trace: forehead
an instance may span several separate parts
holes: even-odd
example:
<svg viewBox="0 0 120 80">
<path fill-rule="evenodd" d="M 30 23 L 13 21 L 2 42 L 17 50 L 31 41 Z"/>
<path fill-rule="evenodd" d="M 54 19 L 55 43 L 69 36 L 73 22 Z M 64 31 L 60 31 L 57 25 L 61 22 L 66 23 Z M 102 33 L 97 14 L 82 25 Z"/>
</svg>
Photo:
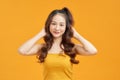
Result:
<svg viewBox="0 0 120 80">
<path fill-rule="evenodd" d="M 65 20 L 64 14 L 57 14 L 53 16 L 52 21 L 55 22 L 65 22 L 63 23 L 67 22 Z"/>
</svg>

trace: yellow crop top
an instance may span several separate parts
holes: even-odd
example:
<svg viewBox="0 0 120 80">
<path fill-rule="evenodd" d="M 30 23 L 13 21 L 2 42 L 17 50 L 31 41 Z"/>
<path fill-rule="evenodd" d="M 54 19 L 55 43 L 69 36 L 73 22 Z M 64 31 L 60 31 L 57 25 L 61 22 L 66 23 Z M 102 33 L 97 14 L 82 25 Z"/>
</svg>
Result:
<svg viewBox="0 0 120 80">
<path fill-rule="evenodd" d="M 72 75 L 73 71 L 72 73 L 72 67 L 73 65 L 70 61 L 70 57 L 68 55 L 64 54 L 49 54 L 51 53 L 47 54 L 47 58 L 46 56 L 44 63 L 43 64 L 43 80 L 73 80 Z"/>
</svg>

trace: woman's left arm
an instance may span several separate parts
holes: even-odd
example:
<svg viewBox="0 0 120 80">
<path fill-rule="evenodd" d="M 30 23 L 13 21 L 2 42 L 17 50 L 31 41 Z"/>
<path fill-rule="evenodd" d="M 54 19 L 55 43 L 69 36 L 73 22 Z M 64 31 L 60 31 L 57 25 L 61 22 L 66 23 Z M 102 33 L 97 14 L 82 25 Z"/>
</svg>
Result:
<svg viewBox="0 0 120 80">
<path fill-rule="evenodd" d="M 76 53 L 80 54 L 81 55 L 95 55 L 97 52 L 97 48 L 96 50 L 95 45 L 94 47 L 92 43 L 91 43 L 83 37 L 73 28 L 72 27 L 73 31 L 73 37 L 79 41 L 79 43 L 80 41 L 82 45 L 78 44 L 75 45 L 75 49 Z"/>
</svg>

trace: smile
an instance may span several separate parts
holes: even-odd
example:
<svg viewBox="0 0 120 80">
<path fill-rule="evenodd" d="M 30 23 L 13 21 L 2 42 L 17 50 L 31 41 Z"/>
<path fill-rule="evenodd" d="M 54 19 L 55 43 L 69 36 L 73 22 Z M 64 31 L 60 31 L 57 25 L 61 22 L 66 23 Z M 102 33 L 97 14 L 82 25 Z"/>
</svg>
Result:
<svg viewBox="0 0 120 80">
<path fill-rule="evenodd" d="M 59 34 L 61 32 L 54 32 L 55 34 Z"/>
</svg>

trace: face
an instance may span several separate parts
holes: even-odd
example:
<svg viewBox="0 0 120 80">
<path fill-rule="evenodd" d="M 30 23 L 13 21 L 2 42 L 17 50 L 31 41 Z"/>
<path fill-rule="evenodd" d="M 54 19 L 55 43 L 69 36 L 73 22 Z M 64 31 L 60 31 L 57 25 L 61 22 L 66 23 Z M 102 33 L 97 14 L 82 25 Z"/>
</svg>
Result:
<svg viewBox="0 0 120 80">
<path fill-rule="evenodd" d="M 58 38 L 62 37 L 62 36 L 64 33 L 66 29 L 66 22 L 64 16 L 61 14 L 56 14 L 53 18 L 51 23 L 50 26 L 50 31 L 54 38 Z"/>
</svg>

